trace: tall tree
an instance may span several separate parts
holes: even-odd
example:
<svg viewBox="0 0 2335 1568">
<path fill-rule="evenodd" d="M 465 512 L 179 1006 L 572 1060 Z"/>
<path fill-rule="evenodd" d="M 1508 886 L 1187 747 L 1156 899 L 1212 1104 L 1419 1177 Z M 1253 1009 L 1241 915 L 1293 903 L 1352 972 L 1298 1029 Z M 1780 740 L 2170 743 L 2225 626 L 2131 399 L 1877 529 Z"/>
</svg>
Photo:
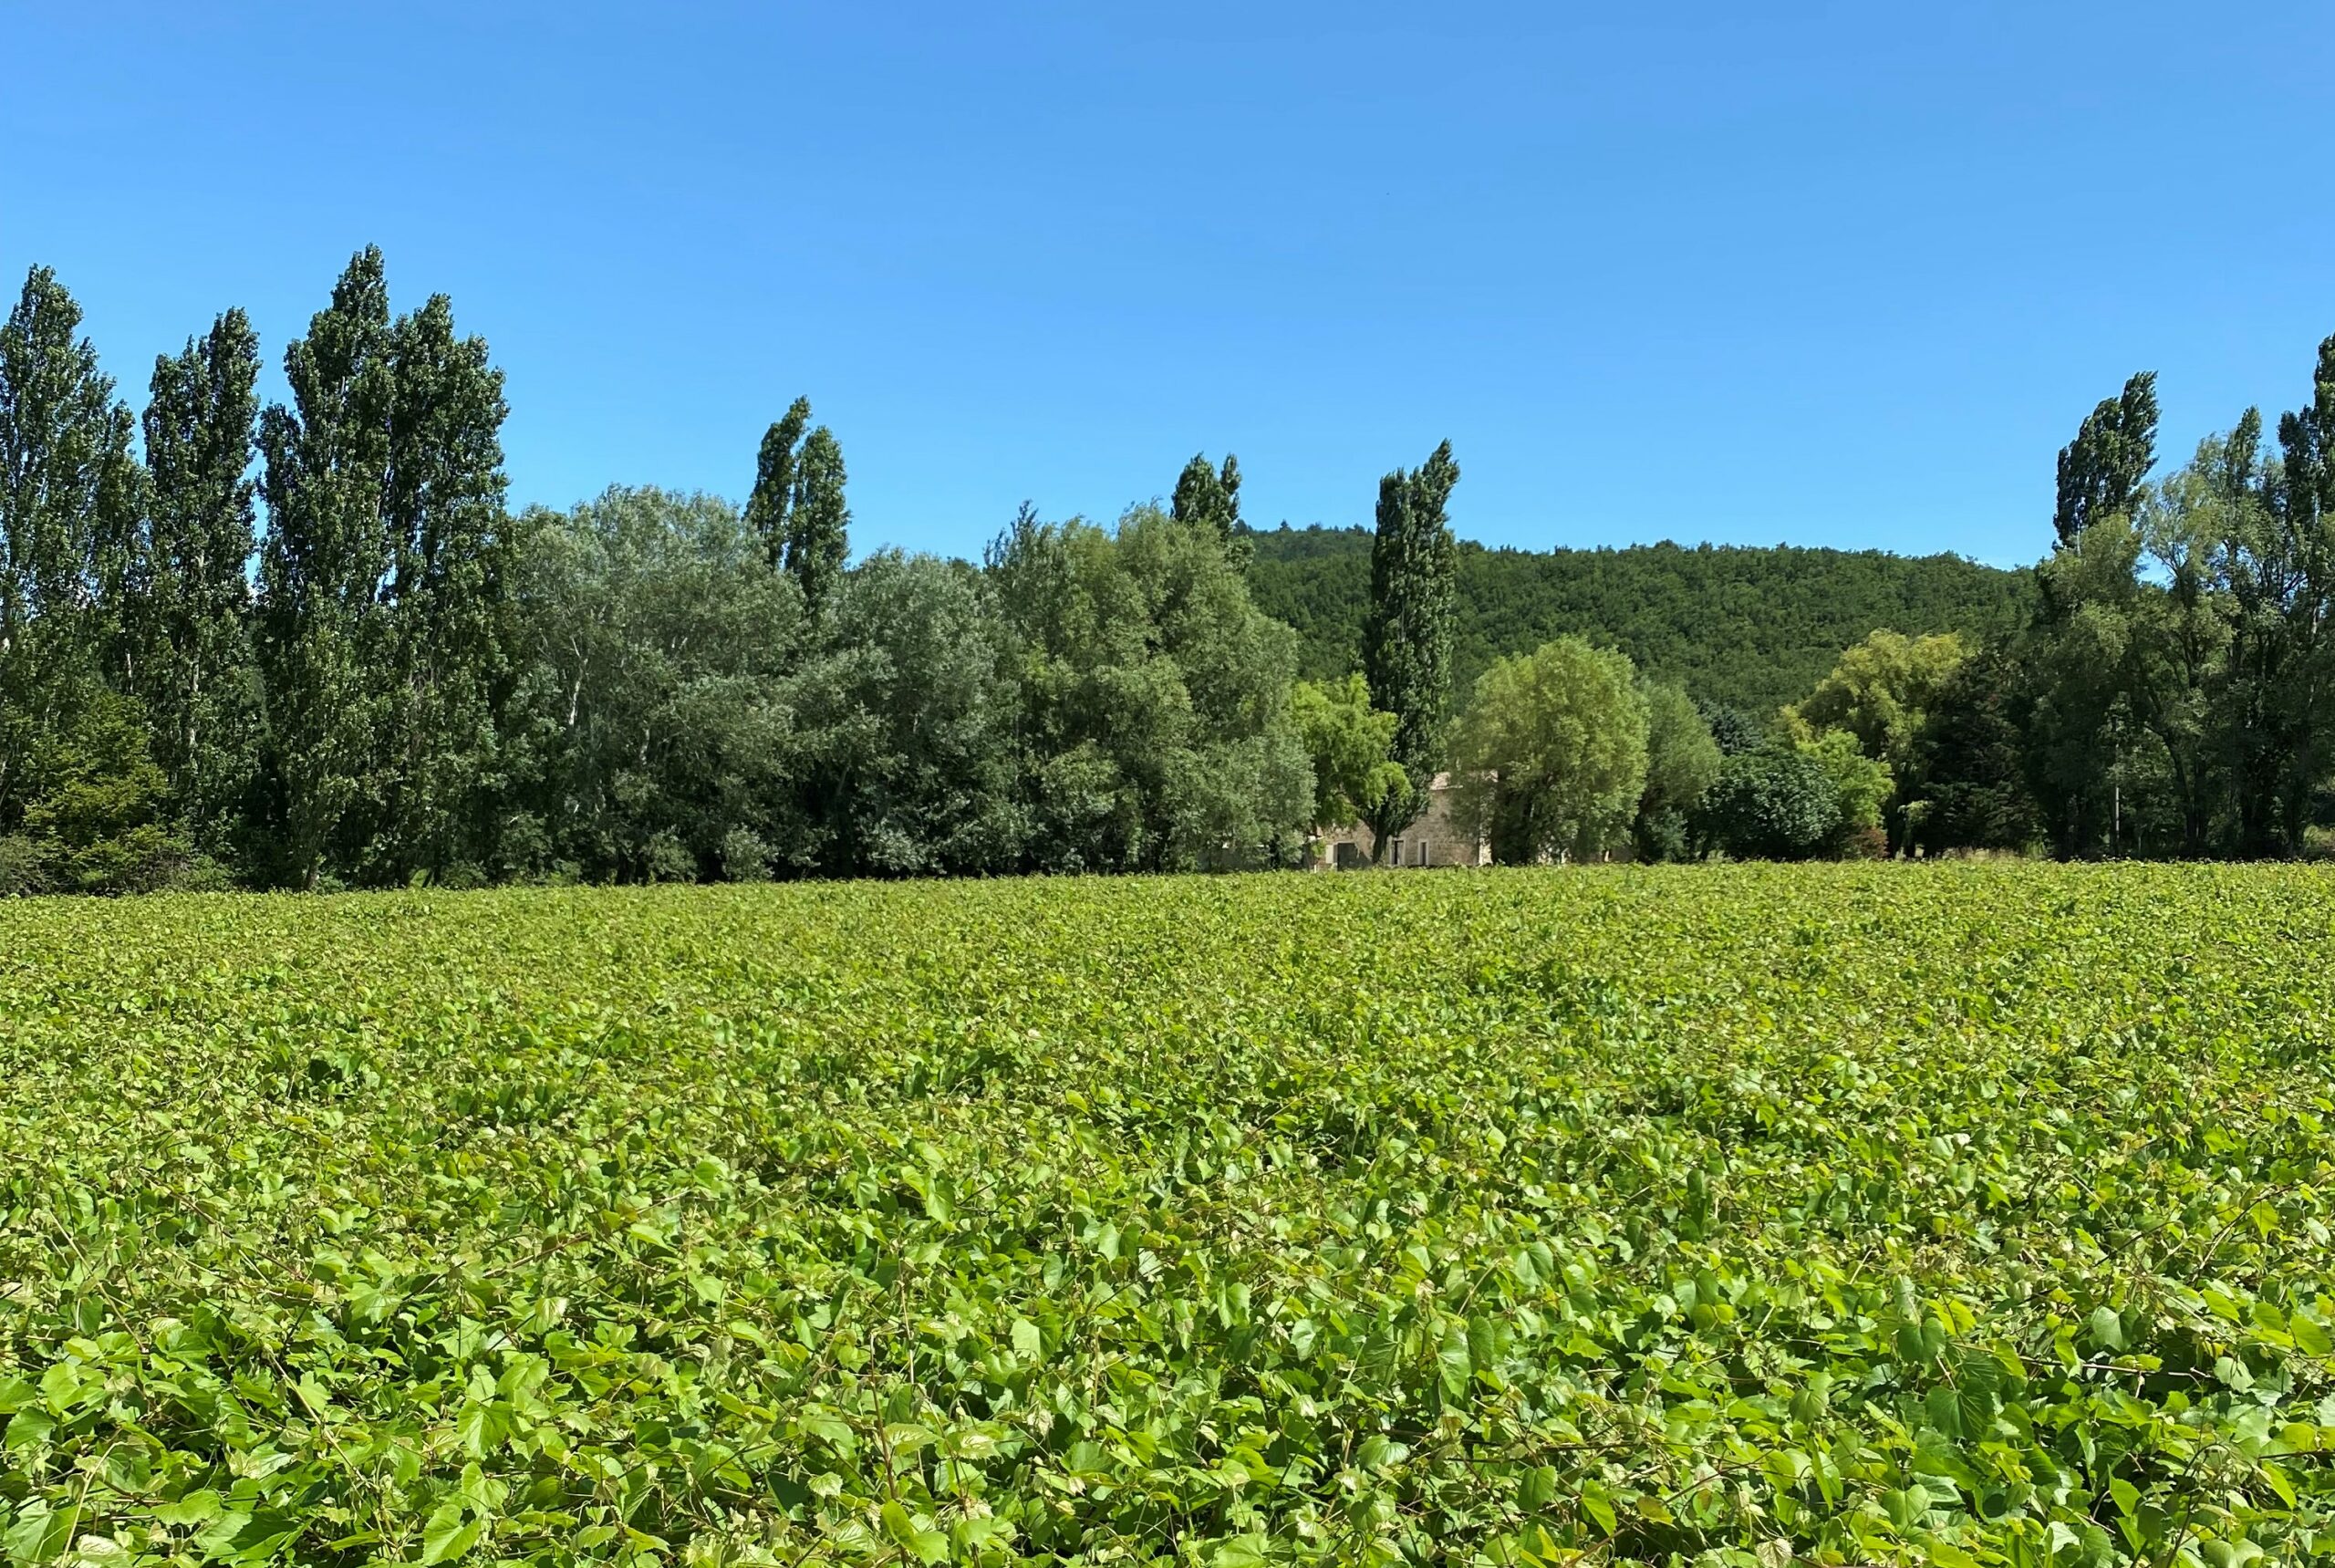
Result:
<svg viewBox="0 0 2335 1568">
<path fill-rule="evenodd" d="M 394 325 L 389 337 L 395 388 L 390 414 L 391 459 L 381 516 L 394 564 L 390 581 L 398 751 L 387 771 L 386 844 L 374 857 L 388 875 L 468 873 L 491 853 L 491 797 L 496 782 L 497 714 L 509 657 L 500 610 L 507 597 L 509 570 L 500 430 L 507 412 L 501 372 L 492 367 L 483 337 L 457 336 L 449 298 L 441 294 Z"/>
<path fill-rule="evenodd" d="M 140 643 L 144 650 L 140 688 L 153 722 L 155 752 L 174 812 L 202 848 L 217 851 L 255 763 L 258 691 L 249 624 L 249 566 L 254 544 L 255 481 L 250 475 L 257 413 L 258 344 L 247 319 L 239 308 L 217 317 L 210 332 L 177 355 L 157 357 L 142 425 L 150 486 Z"/>
<path fill-rule="evenodd" d="M 839 444 L 827 426 L 810 428 L 811 404 L 799 397 L 764 435 L 758 459 L 756 480 L 744 514 L 745 524 L 763 541 L 769 564 L 794 577 L 806 604 L 815 613 L 829 597 L 847 560 L 849 513 L 845 494 L 846 470 Z"/>
<path fill-rule="evenodd" d="M 2078 548 L 2085 529 L 2099 519 L 2114 514 L 2129 515 L 2138 502 L 2144 480 L 2154 461 L 2153 446 L 2158 417 L 2154 372 L 2141 372 L 2130 377 L 2118 398 L 2102 400 L 2081 423 L 2076 439 L 2059 453 L 2054 526 L 2061 548 Z"/>
<path fill-rule="evenodd" d="M 804 438 L 798 459 L 793 497 L 788 512 L 782 566 L 800 587 L 806 607 L 815 614 L 828 599 L 847 559 L 849 513 L 845 495 L 846 470 L 839 444 L 827 426 L 820 425 Z"/>
<path fill-rule="evenodd" d="M 1236 457 L 1228 453 L 1220 468 L 1212 467 L 1204 453 L 1195 453 L 1180 473 L 1173 493 L 1170 514 L 1177 520 L 1212 530 L 1228 549 L 1234 548 L 1242 525 L 1239 497 L 1241 478 Z"/>
<path fill-rule="evenodd" d="M 1381 480 L 1371 561 L 1371 597 L 1363 637 L 1363 663 L 1374 706 L 1397 719 L 1391 758 L 1404 769 L 1409 787 L 1388 791 L 1365 817 L 1374 833 L 1374 857 L 1382 857 L 1388 843 L 1423 812 L 1442 751 L 1451 681 L 1455 611 L 1457 545 L 1445 510 L 1460 474 L 1448 440 L 1416 471 L 1395 470 Z"/>
<path fill-rule="evenodd" d="M 392 323 L 379 249 L 356 255 L 306 337 L 288 347 L 285 364 L 295 403 L 268 407 L 260 426 L 268 523 L 261 554 L 260 658 L 267 689 L 271 768 L 287 875 L 312 887 L 326 869 L 374 881 L 466 868 L 482 858 L 496 747 L 493 715 L 504 665 L 501 608 L 505 592 L 501 379 L 482 339 L 458 337 L 443 296 Z"/>
<path fill-rule="evenodd" d="M 130 449 L 133 421 L 79 330 L 81 310 L 47 268 L 35 267 L 0 331 L 0 829 L 19 811 L 26 765 L 41 738 L 56 732 L 99 680 L 124 674 L 120 598 L 131 569 L 141 478 Z"/>
<path fill-rule="evenodd" d="M 788 515 L 794 501 L 798 450 L 808 429 L 811 409 L 808 398 L 799 396 L 766 431 L 759 451 L 756 477 L 744 514 L 745 524 L 762 540 L 770 566 L 776 568 L 782 565 L 786 545 Z"/>
<path fill-rule="evenodd" d="M 258 651 L 266 686 L 269 766 L 276 796 L 284 872 L 303 887 L 316 887 L 349 812 L 379 789 L 379 738 L 396 720 L 386 680 L 396 650 L 382 600 L 395 566 L 382 508 L 390 480 L 393 414 L 399 397 L 382 254 L 370 246 L 356 255 L 335 286 L 330 305 L 285 351 L 285 369 L 294 402 L 268 406 L 260 424 L 267 524 L 261 553 Z"/>
<path fill-rule="evenodd" d="M 1683 858 L 1686 853 L 1691 816 L 1719 774 L 1725 756 L 1707 722 L 1682 687 L 1640 680 L 1647 724 L 1647 767 L 1632 833 L 1637 857 L 1648 861 Z"/>
<path fill-rule="evenodd" d="M 2327 732 L 2335 713 L 2335 637 L 2330 637 L 2330 619 L 2335 619 L 2335 336 L 2318 346 L 2311 400 L 2302 410 L 2282 415 L 2278 431 L 2284 461 L 2272 499 L 2292 582 L 2282 618 L 2288 674 L 2273 712 L 2273 728 L 2285 763 L 2278 797 L 2283 835 L 2288 854 L 2300 852 L 2313 794 L 2327 770 Z"/>
</svg>

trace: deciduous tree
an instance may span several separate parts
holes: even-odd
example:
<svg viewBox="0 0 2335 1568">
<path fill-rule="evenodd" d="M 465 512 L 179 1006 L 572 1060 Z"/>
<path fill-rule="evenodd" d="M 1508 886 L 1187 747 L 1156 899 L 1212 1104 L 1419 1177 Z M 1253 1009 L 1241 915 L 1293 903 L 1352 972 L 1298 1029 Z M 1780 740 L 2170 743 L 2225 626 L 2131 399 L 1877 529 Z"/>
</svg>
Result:
<svg viewBox="0 0 2335 1568">
<path fill-rule="evenodd" d="M 1622 843 L 1638 809 L 1647 777 L 1647 712 L 1627 657 L 1562 637 L 1526 656 L 1499 661 L 1480 678 L 1455 736 L 1453 754 L 1459 817 L 1489 840 L 1495 859 L 1522 865 L 1560 853 L 1590 857 Z"/>
</svg>

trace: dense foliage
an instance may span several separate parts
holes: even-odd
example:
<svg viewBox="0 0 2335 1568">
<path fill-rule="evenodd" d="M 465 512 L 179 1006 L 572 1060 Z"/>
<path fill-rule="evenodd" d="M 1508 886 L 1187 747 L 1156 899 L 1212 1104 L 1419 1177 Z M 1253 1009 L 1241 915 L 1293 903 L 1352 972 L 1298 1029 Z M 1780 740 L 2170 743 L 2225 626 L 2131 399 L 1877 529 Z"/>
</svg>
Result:
<svg viewBox="0 0 2335 1568">
<path fill-rule="evenodd" d="M 1294 636 L 1252 607 L 1242 572 L 1238 463 L 1195 462 L 1178 486 L 1175 514 L 1136 506 L 1111 528 L 1022 514 L 977 566 L 877 549 L 852 565 L 842 443 L 799 398 L 767 430 L 746 504 L 621 486 L 566 513 L 508 511 L 502 466 L 503 380 L 481 338 L 458 335 L 445 297 L 393 315 L 382 256 L 361 251 L 284 359 L 289 402 L 260 406 L 258 343 L 237 311 L 154 368 L 140 452 L 68 294 L 37 270 L 0 332 L 0 891 L 140 891 L 163 886 L 350 886 L 1208 868 L 1289 864 L 1316 819 L 1315 779 L 1294 706 Z"/>
<path fill-rule="evenodd" d="M 1266 1563 L 2156 1563 L 2320 1561 L 2335 1548 L 2335 1301 L 2328 1273 L 2335 893 L 2301 870 L 2008 867 L 1593 871 L 33 902 L 0 908 L 0 1543 L 12 1563 L 275 1562 Z"/>
<path fill-rule="evenodd" d="M 1496 658 L 1529 652 L 1559 635 L 1575 635 L 1626 652 L 1641 670 L 1685 687 L 1692 696 L 1767 715 L 1806 694 L 1845 648 L 1879 628 L 1912 634 L 1960 630 L 1977 639 L 2022 625 L 2032 590 L 2029 575 L 1998 570 L 1947 555 L 1923 558 L 1821 549 L 1652 546 L 1535 553 L 1459 542 L 1457 555 L 1454 670 L 1463 691 Z M 1369 600 L 1372 533 L 1364 528 L 1285 528 L 1252 533 L 1250 578 L 1260 607 L 1295 627 L 1301 635 L 1301 667 L 1311 679 L 1333 678 L 1361 666 L 1362 631 Z"/>
<path fill-rule="evenodd" d="M 442 295 L 396 313 L 381 253 L 367 248 L 282 357 L 287 400 L 262 406 L 259 342 L 237 310 L 155 364 L 142 419 L 119 400 L 58 280 L 36 267 L 0 329 L 0 893 L 186 889 L 1259 868 L 1374 858 L 1431 811 L 1458 859 L 1804 857 L 1967 853 L 2269 857 L 2324 853 L 2335 807 L 2335 337 L 2321 345 L 2306 400 L 2270 426 L 2252 409 L 2173 472 L 2156 475 L 2157 389 L 2145 372 L 2098 404 L 2060 454 L 2050 554 L 2032 573 L 1841 551 L 1648 548 L 1536 555 L 1461 544 L 1449 510 L 1461 472 L 1450 441 L 1381 479 L 1373 529 L 1255 532 L 1243 521 L 1238 459 L 1193 455 L 1166 505 L 1136 504 L 1110 525 L 1021 512 L 974 563 L 853 549 L 842 440 L 797 398 L 766 429 L 745 504 L 618 485 L 564 514 L 506 504 L 503 376 Z"/>
</svg>

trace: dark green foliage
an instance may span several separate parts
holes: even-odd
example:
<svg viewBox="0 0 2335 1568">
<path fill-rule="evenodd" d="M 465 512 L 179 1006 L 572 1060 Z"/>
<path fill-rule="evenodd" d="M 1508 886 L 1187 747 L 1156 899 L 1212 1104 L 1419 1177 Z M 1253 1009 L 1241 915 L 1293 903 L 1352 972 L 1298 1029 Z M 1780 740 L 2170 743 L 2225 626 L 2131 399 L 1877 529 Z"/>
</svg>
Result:
<svg viewBox="0 0 2335 1568">
<path fill-rule="evenodd" d="M 1441 763 L 1452 684 L 1456 605 L 1456 542 L 1446 515 L 1448 499 L 1461 474 L 1446 440 L 1417 471 L 1396 470 L 1382 477 L 1369 559 L 1369 595 L 1361 629 L 1361 664 L 1375 706 L 1397 720 L 1390 756 L 1407 775 L 1408 790 L 1389 792 L 1365 815 L 1380 847 L 1424 810 L 1427 788 Z"/>
<path fill-rule="evenodd" d="M 262 694 L 251 635 L 248 570 L 254 544 L 255 483 L 250 475 L 257 416 L 258 341 L 243 312 L 230 309 L 179 355 L 157 357 L 143 424 L 149 500 L 142 570 L 143 599 L 135 621 L 134 643 L 141 656 L 135 680 L 153 723 L 155 755 L 167 783 L 173 816 L 206 851 L 222 853 L 244 805 L 257 764 Z"/>
<path fill-rule="evenodd" d="M 268 784 L 282 877 L 314 888 L 335 858 L 347 861 L 344 819 L 379 798 L 381 737 L 391 730 L 393 697 L 384 676 L 392 667 L 394 639 L 380 597 L 395 566 L 382 508 L 389 476 L 397 379 L 391 350 L 389 306 L 380 252 L 372 247 L 356 255 L 335 286 L 330 306 L 312 318 L 307 336 L 287 347 L 284 366 L 294 402 L 268 406 L 260 424 L 268 521 L 260 554 L 258 654 L 266 691 Z"/>
<path fill-rule="evenodd" d="M 392 335 L 395 373 L 390 481 L 384 497 L 384 518 L 392 549 L 393 741 L 397 750 L 383 770 L 388 788 L 381 837 L 365 856 L 371 873 L 400 880 L 418 872 L 440 877 L 477 868 L 493 853 L 492 813 L 500 774 L 497 708 L 506 690 L 507 631 L 502 614 L 510 567 L 500 430 L 506 414 L 502 373 L 490 366 L 485 340 L 455 335 L 449 300 L 439 295 L 397 324 Z"/>
<path fill-rule="evenodd" d="M 130 647 L 123 632 L 124 593 L 132 582 L 141 475 L 130 453 L 132 416 L 113 396 L 113 382 L 99 370 L 94 347 L 78 334 L 80 309 L 48 269 L 30 271 L 18 301 L 0 327 L 0 833 L 6 833 L 27 805 L 27 773 L 36 751 L 87 701 L 96 683 L 122 677 Z"/>
<path fill-rule="evenodd" d="M 1798 861 L 1832 852 L 1843 820 L 1838 787 L 1821 762 L 1789 745 L 1774 747 L 1728 757 L 1694 815 L 1694 835 L 1700 847 L 1738 857 Z"/>
<path fill-rule="evenodd" d="M 990 584 L 978 570 L 961 562 L 883 550 L 840 580 L 819 659 L 810 661 L 794 689 L 802 833 L 780 856 L 787 864 L 835 875 L 960 875 L 1010 868 L 1018 863 L 1028 838 L 1028 813 L 1016 796 L 1014 726 L 1019 698 Z"/>
<path fill-rule="evenodd" d="M 1769 740 L 1769 727 L 1759 718 L 1742 709 L 1705 698 L 1695 698 L 1696 711 L 1701 717 L 1723 758 L 1762 749 Z"/>
<path fill-rule="evenodd" d="M 392 323 L 379 251 L 357 254 L 306 336 L 285 351 L 294 404 L 268 407 L 260 427 L 269 523 L 261 549 L 259 654 L 267 693 L 269 788 L 280 830 L 282 876 L 308 887 L 326 876 L 376 882 L 473 868 L 490 851 L 491 794 L 498 771 L 495 713 L 505 661 L 500 610 L 506 564 L 499 431 L 506 409 L 483 339 L 457 337 L 444 296 Z"/>
<path fill-rule="evenodd" d="M 2041 831 L 2021 768 L 2021 725 L 2018 692 L 2021 673 L 2006 648 L 1982 649 L 1956 669 L 1938 693 L 1916 741 L 1925 794 L 1913 823 L 1913 841 L 1931 855 L 1952 849 L 2024 850 L 2037 842 Z"/>
<path fill-rule="evenodd" d="M 807 429 L 812 409 L 807 399 L 799 397 L 766 433 L 759 453 L 755 483 L 743 516 L 747 527 L 762 540 L 769 563 L 792 576 L 814 614 L 825 604 L 847 560 L 849 514 L 845 496 L 846 472 L 839 444 L 827 426 Z"/>
<path fill-rule="evenodd" d="M 798 461 L 794 498 L 789 511 L 786 543 L 782 566 L 801 587 L 806 605 L 815 613 L 825 604 L 847 559 L 849 513 L 845 498 L 846 472 L 839 445 L 827 427 L 821 425 L 805 437 Z"/>
<path fill-rule="evenodd" d="M 1824 549 L 1652 546 L 1536 553 L 1458 543 L 1452 676 L 1463 690 L 1496 658 L 1524 651 L 1567 633 L 1618 649 L 1652 677 L 1683 685 L 1697 700 L 1727 704 L 1763 717 L 1805 694 L 1847 648 L 1880 627 L 1912 633 L 1957 630 L 1977 641 L 2015 629 L 2027 619 L 2032 578 L 1948 556 L 1916 558 Z M 1323 680 L 1362 667 L 1363 631 L 1370 597 L 1372 535 L 1366 529 L 1285 528 L 1251 534 L 1250 578 L 1260 607 L 1299 629 L 1302 673 Z"/>
<path fill-rule="evenodd" d="M 989 551 L 989 567 L 1019 675 L 1022 794 L 1030 816 L 1029 867 L 1050 871 L 1157 870 L 1289 863 L 1312 816 L 1313 784 L 1304 744 L 1290 711 L 1294 638 L 1258 611 L 1216 535 L 1147 506 L 1131 510 L 1112 531 L 1079 520 L 1047 524 L 1027 508 Z"/>
<path fill-rule="evenodd" d="M 1241 518 L 1239 497 L 1240 476 L 1236 457 L 1228 453 L 1219 470 L 1210 465 L 1204 453 L 1195 454 L 1179 475 L 1171 501 L 1171 515 L 1178 521 L 1211 530 L 1222 540 L 1227 550 L 1245 560 L 1247 529 Z"/>
<path fill-rule="evenodd" d="M 2112 515 L 2130 516 L 2138 504 L 2146 475 L 2154 463 L 2154 441 L 2158 418 L 2154 372 L 2140 372 L 2129 379 L 2118 398 L 2102 400 L 2082 422 L 2076 437 L 2059 455 L 2054 525 L 2059 548 L 2076 548 L 2091 524 Z"/>
<path fill-rule="evenodd" d="M 503 836 L 506 874 L 651 881 L 721 874 L 734 879 L 768 875 L 772 862 L 803 843 L 793 799 L 794 732 L 786 681 L 804 640 L 803 605 L 794 581 L 774 568 L 734 507 L 709 497 L 616 488 L 565 514 L 531 513 L 522 532 L 514 609 L 524 635 L 522 677 L 514 707 L 522 784 L 514 791 Z"/>
<path fill-rule="evenodd" d="M 1676 860 L 1689 854 L 1691 818 L 1722 768 L 1726 755 L 1702 713 L 1680 687 L 1648 681 L 1640 689 L 1647 717 L 1647 760 L 1645 782 L 1632 832 L 1636 858 L 1646 861 Z"/>
<path fill-rule="evenodd" d="M 31 758 L 21 831 L 38 868 L 36 881 L 21 890 L 119 894 L 150 891 L 167 885 L 184 869 L 190 857 L 187 846 L 164 819 L 169 802 L 168 781 L 148 751 L 150 719 L 137 701 L 99 687 L 90 689 L 44 733 Z"/>
<path fill-rule="evenodd" d="M 760 447 L 755 478 L 744 512 L 745 525 L 762 541 L 769 566 L 775 568 L 783 566 L 787 539 L 787 520 L 794 503 L 799 447 L 809 427 L 811 406 L 807 398 L 799 396 L 767 431 Z"/>
</svg>

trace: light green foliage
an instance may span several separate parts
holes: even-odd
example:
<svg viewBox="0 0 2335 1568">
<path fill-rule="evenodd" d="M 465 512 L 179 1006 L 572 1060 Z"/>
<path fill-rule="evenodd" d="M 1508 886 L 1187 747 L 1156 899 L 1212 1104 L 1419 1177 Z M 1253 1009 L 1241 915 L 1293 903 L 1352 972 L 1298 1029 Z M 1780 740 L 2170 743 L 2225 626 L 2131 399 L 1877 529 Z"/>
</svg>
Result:
<svg viewBox="0 0 2335 1568">
<path fill-rule="evenodd" d="M 1884 628 L 1846 650 L 1810 695 L 1785 711 L 1786 729 L 1800 740 L 1833 729 L 1846 730 L 1867 754 L 1887 764 L 1896 777 L 1908 777 L 1917 764 L 1917 746 L 1922 726 L 1937 696 L 1972 651 L 1956 633 L 1908 637 Z"/>
<path fill-rule="evenodd" d="M 13 1561 L 985 1563 L 2278 1563 L 2323 1560 L 2335 1521 L 2335 1299 L 2328 1272 L 2335 971 L 2292 962 L 2297 936 L 2335 926 L 2335 890 L 2304 870 L 2002 866 L 1499 872 L 1457 877 L 930 884 L 13 904 L 0 923 L 0 1538 Z"/>
<path fill-rule="evenodd" d="M 1353 826 L 1392 789 L 1407 788 L 1407 778 L 1389 756 L 1396 723 L 1395 715 L 1372 708 L 1367 682 L 1357 671 L 1337 683 L 1298 682 L 1292 693 L 1292 716 L 1310 755 L 1314 782 L 1313 826 Z"/>
<path fill-rule="evenodd" d="M 1853 734 L 1842 730 L 1832 730 L 1793 743 L 1796 753 L 1815 762 L 1829 779 L 1838 803 L 1841 827 L 1846 830 L 1870 830 L 1881 827 L 1883 810 L 1894 789 L 1889 764 L 1864 753 Z"/>
<path fill-rule="evenodd" d="M 1915 822 L 1925 812 L 1932 791 L 1923 770 L 1931 754 L 1925 743 L 1930 715 L 1972 654 L 1969 645 L 1954 633 L 1910 637 L 1882 628 L 1848 649 L 1808 697 L 1782 711 L 1784 732 L 1801 743 L 1839 732 L 1884 770 L 1884 797 L 1867 813 L 1863 797 L 1872 781 L 1870 772 L 1828 762 L 1840 787 L 1845 826 L 1855 830 L 1884 826 L 1888 847 L 1907 848 Z"/>
<path fill-rule="evenodd" d="M 1452 758 L 1460 819 L 1489 838 L 1495 858 L 1520 865 L 1562 853 L 1586 857 L 1617 846 L 1627 835 L 1645 788 L 1648 761 L 1646 705 L 1627 657 L 1563 637 L 1526 656 L 1500 661 L 1480 678 L 1455 736 Z"/>
</svg>

